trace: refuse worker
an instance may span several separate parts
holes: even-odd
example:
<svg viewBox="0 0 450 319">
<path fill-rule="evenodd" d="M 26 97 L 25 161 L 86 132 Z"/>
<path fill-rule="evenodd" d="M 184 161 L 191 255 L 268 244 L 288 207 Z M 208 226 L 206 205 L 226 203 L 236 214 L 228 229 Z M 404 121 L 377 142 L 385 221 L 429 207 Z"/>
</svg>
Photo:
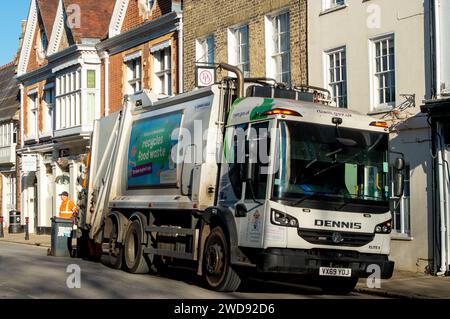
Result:
<svg viewBox="0 0 450 319">
<path fill-rule="evenodd" d="M 65 219 L 71 219 L 76 216 L 77 210 L 75 203 L 71 200 L 70 201 L 68 192 L 62 192 L 60 195 L 62 202 L 60 208 L 59 217 Z"/>
</svg>

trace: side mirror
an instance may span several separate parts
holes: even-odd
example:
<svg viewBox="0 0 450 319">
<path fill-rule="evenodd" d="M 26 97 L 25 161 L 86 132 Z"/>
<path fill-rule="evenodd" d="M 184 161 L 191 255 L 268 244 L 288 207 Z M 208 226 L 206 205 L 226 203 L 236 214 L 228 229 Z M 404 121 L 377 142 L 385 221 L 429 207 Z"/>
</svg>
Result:
<svg viewBox="0 0 450 319">
<path fill-rule="evenodd" d="M 394 186 L 394 195 L 395 197 L 399 197 L 403 196 L 404 192 L 404 178 L 403 173 L 399 172 L 398 171 L 395 175 Z"/>
<path fill-rule="evenodd" d="M 247 207 L 242 203 L 240 203 L 236 205 L 235 210 L 235 216 L 239 218 L 246 217 L 248 212 Z"/>
<path fill-rule="evenodd" d="M 394 196 L 399 197 L 403 196 L 404 192 L 404 178 L 403 171 L 405 167 L 405 161 L 404 159 L 399 157 L 395 161 L 394 167 L 396 171 L 394 177 Z"/>
<path fill-rule="evenodd" d="M 405 166 L 405 160 L 402 158 L 400 157 L 395 160 L 394 168 L 398 171 L 403 171 Z"/>
</svg>

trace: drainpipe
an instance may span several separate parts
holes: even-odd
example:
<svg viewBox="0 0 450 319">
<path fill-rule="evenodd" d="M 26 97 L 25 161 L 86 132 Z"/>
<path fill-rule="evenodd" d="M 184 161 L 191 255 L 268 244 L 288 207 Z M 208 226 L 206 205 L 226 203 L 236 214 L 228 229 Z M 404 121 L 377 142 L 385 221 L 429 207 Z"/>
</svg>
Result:
<svg viewBox="0 0 450 319">
<path fill-rule="evenodd" d="M 447 225 L 445 195 L 444 172 L 443 149 L 444 147 L 443 142 L 439 136 L 443 137 L 442 136 L 441 124 L 437 122 L 438 148 L 437 156 L 438 160 L 438 182 L 439 200 L 440 222 L 440 245 L 441 255 L 440 272 L 436 273 L 439 277 L 445 275 L 447 268 L 447 247 L 446 243 L 447 239 L 447 234 L 446 227 Z"/>
<path fill-rule="evenodd" d="M 109 104 L 109 55 L 107 51 L 103 52 L 102 57 L 104 65 L 104 72 L 105 70 L 104 77 L 104 98 L 105 112 L 105 116 L 108 116 L 110 111 Z"/>
<path fill-rule="evenodd" d="M 447 233 L 446 241 L 447 265 L 447 270 L 449 270 L 448 268 L 450 264 L 450 228 L 450 176 L 447 175 L 450 170 L 449 166 L 448 168 L 449 162 L 449 158 L 448 153 L 446 149 L 445 143 L 443 143 L 444 166 L 443 167 L 443 179 L 445 194 L 446 223 L 446 227 Z"/>
<path fill-rule="evenodd" d="M 435 60 L 436 71 L 435 69 L 436 75 L 436 97 L 440 99 L 441 93 L 441 38 L 440 15 L 440 0 L 434 0 L 434 19 L 435 31 L 434 29 L 435 37 L 435 56 L 436 62 Z"/>
<path fill-rule="evenodd" d="M 183 49 L 184 45 L 183 38 L 184 34 L 183 23 L 183 17 L 180 13 L 179 17 L 179 21 L 178 40 L 178 94 L 183 93 L 184 89 L 183 76 L 184 69 L 183 68 Z"/>
<path fill-rule="evenodd" d="M 20 103 L 21 105 L 20 110 L 21 114 L 20 125 L 19 130 L 20 128 L 20 136 L 21 138 L 20 145 L 22 149 L 24 146 L 24 105 L 24 85 L 22 84 L 20 84 Z"/>
</svg>

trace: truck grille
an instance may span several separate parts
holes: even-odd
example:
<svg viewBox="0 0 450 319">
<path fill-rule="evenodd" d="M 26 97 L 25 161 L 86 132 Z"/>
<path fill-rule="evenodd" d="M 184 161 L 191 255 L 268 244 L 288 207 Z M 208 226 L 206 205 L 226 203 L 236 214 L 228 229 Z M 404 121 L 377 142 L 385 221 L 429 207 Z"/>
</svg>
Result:
<svg viewBox="0 0 450 319">
<path fill-rule="evenodd" d="M 366 233 L 355 233 L 332 231 L 328 231 L 305 229 L 299 229 L 298 232 L 299 236 L 308 242 L 312 244 L 326 245 L 341 246 L 356 247 L 360 247 L 364 246 L 373 241 L 375 235 Z M 333 240 L 333 237 L 339 237 L 340 240 L 338 241 Z M 334 236 L 333 234 L 339 234 Z"/>
</svg>

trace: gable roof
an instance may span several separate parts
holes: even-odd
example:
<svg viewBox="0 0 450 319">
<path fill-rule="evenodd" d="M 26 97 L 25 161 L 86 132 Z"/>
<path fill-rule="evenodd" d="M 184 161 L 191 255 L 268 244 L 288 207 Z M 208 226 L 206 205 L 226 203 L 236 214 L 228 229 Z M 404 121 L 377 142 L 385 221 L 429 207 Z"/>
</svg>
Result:
<svg viewBox="0 0 450 319">
<path fill-rule="evenodd" d="M 18 75 L 26 73 L 27 67 L 29 60 L 34 39 L 34 35 L 36 28 L 38 20 L 38 10 L 36 0 L 31 0 L 30 7 L 28 14 L 25 31 L 22 42 L 22 47 L 20 51 L 20 54 L 18 66 Z"/>
<path fill-rule="evenodd" d="M 129 0 L 117 0 L 111 20 L 109 27 L 108 34 L 109 32 L 109 37 L 113 37 L 119 34 L 120 34 L 124 20 L 125 16 L 127 12 Z"/>
<path fill-rule="evenodd" d="M 71 31 L 74 39 L 76 43 L 81 43 L 81 38 L 100 39 L 108 32 L 109 25 L 114 8 L 116 0 L 103 0 L 99 1 L 93 0 L 63 0 L 66 12 L 69 16 L 75 12 L 72 8 L 76 11 L 77 5 L 80 11 L 79 27 L 72 28 Z"/>
<path fill-rule="evenodd" d="M 19 84 L 15 77 L 15 66 L 14 61 L 4 66 L 0 67 L 0 121 L 10 120 L 15 117 L 20 107 L 19 90 Z"/>
<path fill-rule="evenodd" d="M 147 0 L 117 0 L 116 3 L 109 27 L 108 33 L 108 37 L 111 38 L 120 34 L 136 28 L 160 17 L 175 11 L 181 14 L 182 0 L 175 1 L 169 0 L 155 0 L 152 7 L 149 7 Z"/>
<path fill-rule="evenodd" d="M 48 56 L 52 55 L 60 50 L 60 43 L 65 35 L 69 42 L 69 46 L 75 44 L 81 44 L 83 38 L 88 39 L 102 39 L 107 33 L 107 32 L 116 0 L 104 0 L 100 1 L 88 0 L 57 0 L 58 4 L 53 24 L 52 36 L 49 39 Z M 68 26 L 73 23 L 72 29 Z M 79 13 L 79 16 L 75 16 Z"/>
<path fill-rule="evenodd" d="M 59 0 L 37 0 L 37 4 L 39 9 L 39 13 L 41 17 L 43 24 L 45 33 L 47 37 L 47 39 L 50 39 L 52 33 L 53 25 L 55 18 L 58 6 Z"/>
</svg>

